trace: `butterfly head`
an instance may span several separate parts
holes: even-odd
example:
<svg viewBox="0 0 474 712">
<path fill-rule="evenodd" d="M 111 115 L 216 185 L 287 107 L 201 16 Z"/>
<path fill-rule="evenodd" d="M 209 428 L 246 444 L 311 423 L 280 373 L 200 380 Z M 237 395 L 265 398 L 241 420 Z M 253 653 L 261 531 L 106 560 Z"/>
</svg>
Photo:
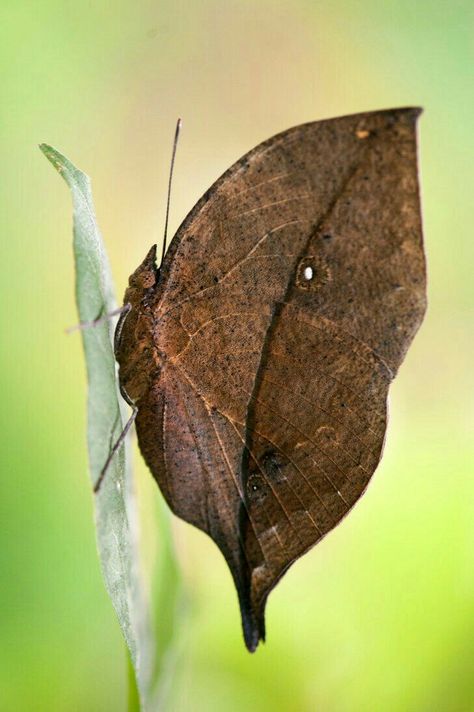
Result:
<svg viewBox="0 0 474 712">
<path fill-rule="evenodd" d="M 158 270 L 156 266 L 156 244 L 149 251 L 144 260 L 129 278 L 129 285 L 125 293 L 124 301 L 125 307 L 115 331 L 115 353 L 119 366 L 119 377 L 122 394 L 130 404 L 136 404 L 148 391 L 150 381 L 156 374 L 159 365 L 156 361 L 153 333 L 153 321 L 151 313 L 151 306 L 158 277 Z"/>
<path fill-rule="evenodd" d="M 156 265 L 156 245 L 153 245 L 140 265 L 132 274 L 129 279 L 129 286 L 125 295 L 125 302 L 131 304 L 132 306 L 143 299 L 144 293 L 153 288 L 157 282 L 158 272 Z"/>
</svg>

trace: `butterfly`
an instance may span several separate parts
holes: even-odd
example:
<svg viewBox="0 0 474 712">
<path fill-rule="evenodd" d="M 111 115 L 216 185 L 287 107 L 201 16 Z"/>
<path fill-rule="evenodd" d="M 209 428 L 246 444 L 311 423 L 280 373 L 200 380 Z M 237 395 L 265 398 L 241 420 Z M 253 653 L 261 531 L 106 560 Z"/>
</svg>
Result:
<svg viewBox="0 0 474 712">
<path fill-rule="evenodd" d="M 353 115 L 296 126 L 267 140 L 242 157 L 214 183 L 183 221 L 158 268 L 155 245 L 131 276 L 115 337 L 121 392 L 134 409 L 139 447 L 172 512 L 210 535 L 226 559 L 238 592 L 245 643 L 251 652 L 265 636 L 264 612 L 268 595 L 289 566 L 336 526 L 363 494 L 381 457 L 386 427 L 388 390 L 425 313 L 425 273 L 416 154 L 416 124 L 420 109 L 406 108 Z"/>
</svg>

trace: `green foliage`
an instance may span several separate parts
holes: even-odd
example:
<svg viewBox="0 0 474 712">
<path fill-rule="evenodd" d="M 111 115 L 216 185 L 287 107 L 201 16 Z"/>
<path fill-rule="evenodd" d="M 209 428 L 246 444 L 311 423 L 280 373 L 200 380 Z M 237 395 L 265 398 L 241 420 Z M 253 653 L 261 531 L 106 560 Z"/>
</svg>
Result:
<svg viewBox="0 0 474 712">
<path fill-rule="evenodd" d="M 137 507 L 128 446 L 125 442 L 112 460 L 95 500 L 95 513 L 98 549 L 106 587 L 116 612 L 128 649 L 131 664 L 129 710 L 137 709 L 137 689 L 142 709 L 155 710 L 157 701 L 163 697 L 163 684 L 168 687 L 170 672 L 165 670 L 164 662 L 174 644 L 176 602 L 179 598 L 180 584 L 170 539 L 168 514 L 162 513 L 158 519 L 160 541 L 159 578 L 154 599 L 156 619 L 161 615 L 167 623 L 154 629 L 152 611 L 141 568 L 137 522 Z M 74 219 L 74 251 L 76 274 L 76 298 L 80 322 L 90 322 L 116 308 L 109 264 L 95 215 L 89 178 L 56 150 L 43 144 L 41 150 L 66 181 L 72 192 Z M 97 481 L 111 449 L 123 430 L 124 420 L 118 388 L 112 340 L 111 321 L 108 317 L 92 328 L 83 328 L 82 333 L 88 380 L 88 442 L 91 489 Z"/>
</svg>

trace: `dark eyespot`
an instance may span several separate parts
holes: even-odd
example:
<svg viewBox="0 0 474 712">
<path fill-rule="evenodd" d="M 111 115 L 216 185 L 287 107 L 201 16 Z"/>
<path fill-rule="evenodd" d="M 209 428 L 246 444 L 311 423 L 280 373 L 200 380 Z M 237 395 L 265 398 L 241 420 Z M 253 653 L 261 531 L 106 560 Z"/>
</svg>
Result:
<svg viewBox="0 0 474 712">
<path fill-rule="evenodd" d="M 288 464 L 288 460 L 282 453 L 269 450 L 263 456 L 261 462 L 262 469 L 272 482 L 280 482 L 286 479 L 285 468 Z"/>
<path fill-rule="evenodd" d="M 263 501 L 267 494 L 267 486 L 265 482 L 263 477 L 259 474 L 251 473 L 248 478 L 246 486 L 247 494 L 249 501 L 257 504 Z"/>
</svg>

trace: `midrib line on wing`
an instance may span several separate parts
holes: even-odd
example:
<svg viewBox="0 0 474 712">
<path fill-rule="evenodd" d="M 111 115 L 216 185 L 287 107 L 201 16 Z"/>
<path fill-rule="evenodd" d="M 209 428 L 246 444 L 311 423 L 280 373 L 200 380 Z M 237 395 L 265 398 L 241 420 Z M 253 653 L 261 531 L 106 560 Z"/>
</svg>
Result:
<svg viewBox="0 0 474 712">
<path fill-rule="evenodd" d="M 293 269 L 290 273 L 285 292 L 282 299 L 277 301 L 272 310 L 272 314 L 268 328 L 263 341 L 260 361 L 257 369 L 251 396 L 248 402 L 246 422 L 246 441 L 245 445 L 249 450 L 251 442 L 256 399 L 269 354 L 271 342 L 279 321 L 279 318 L 285 303 L 289 303 L 290 295 L 295 283 L 299 262 L 307 252 L 311 241 L 331 215 L 336 205 L 347 189 L 350 183 L 364 162 L 360 159 L 355 165 L 351 167 L 332 197 L 328 207 L 309 234 L 307 239 L 297 258 Z M 242 471 L 242 475 L 246 478 L 247 474 Z"/>
</svg>

